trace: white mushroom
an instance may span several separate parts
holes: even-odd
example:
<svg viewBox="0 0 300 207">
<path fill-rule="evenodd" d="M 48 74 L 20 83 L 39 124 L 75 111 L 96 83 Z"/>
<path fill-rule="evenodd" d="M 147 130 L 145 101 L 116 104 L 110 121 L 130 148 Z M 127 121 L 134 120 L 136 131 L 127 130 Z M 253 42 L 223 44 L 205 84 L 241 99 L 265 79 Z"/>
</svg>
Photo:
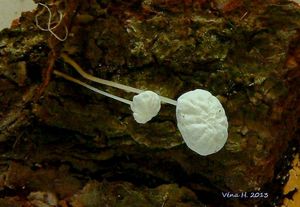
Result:
<svg viewBox="0 0 300 207">
<path fill-rule="evenodd" d="M 221 104 L 217 98 L 207 91 L 199 89 L 187 92 L 179 97 L 177 101 L 176 113 L 177 121 L 177 125 L 181 133 L 184 140 L 189 148 L 201 155 L 207 155 L 212 154 L 218 151 L 223 147 L 226 142 L 228 135 L 227 129 L 228 125 L 227 118 L 224 110 Z"/>
<path fill-rule="evenodd" d="M 64 60 L 75 68 L 81 76 L 89 80 L 102 84 L 138 94 L 134 97 L 132 101 L 116 96 L 100 90 L 81 81 L 58 71 L 54 70 L 54 74 L 81 85 L 94 91 L 101 94 L 130 105 L 133 112 L 134 119 L 139 123 L 143 124 L 147 122 L 157 115 L 161 106 L 161 102 L 170 104 L 176 106 L 177 125 L 182 136 L 185 142 L 190 149 L 203 156 L 209 155 L 217 152 L 225 145 L 228 135 L 228 124 L 225 112 L 219 100 L 209 92 L 205 90 L 198 89 L 185 93 L 179 97 L 177 101 L 171 99 L 166 97 L 160 96 L 151 91 L 145 91 L 121 84 L 95 77 L 85 72 L 78 64 L 65 54 L 62 55 Z"/>
<path fill-rule="evenodd" d="M 95 92 L 116 100 L 124 103 L 130 105 L 131 109 L 133 112 L 134 119 L 139 123 L 144 124 L 149 121 L 158 114 L 159 111 L 161 107 L 161 97 L 159 96 L 155 93 L 151 91 L 142 91 L 137 95 L 133 96 L 133 101 L 128 100 L 114 95 L 98 89 L 79 80 L 65 74 L 56 70 L 54 70 L 54 74 L 61 77 L 65 78 L 67 80 L 71 81 L 89 89 Z"/>
<path fill-rule="evenodd" d="M 145 91 L 133 97 L 133 101 L 130 106 L 133 113 L 134 119 L 139 123 L 144 124 L 150 120 L 157 115 L 161 107 L 161 101 L 159 96 L 155 93 L 151 91 Z"/>
</svg>

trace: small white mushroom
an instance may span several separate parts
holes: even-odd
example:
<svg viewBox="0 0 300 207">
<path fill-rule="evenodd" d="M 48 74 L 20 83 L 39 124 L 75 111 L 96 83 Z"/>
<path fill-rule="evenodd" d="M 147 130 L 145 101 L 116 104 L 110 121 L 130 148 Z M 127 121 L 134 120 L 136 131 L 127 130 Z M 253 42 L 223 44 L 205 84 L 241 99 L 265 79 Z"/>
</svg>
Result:
<svg viewBox="0 0 300 207">
<path fill-rule="evenodd" d="M 161 101 L 159 96 L 155 93 L 151 91 L 145 91 L 133 97 L 133 101 L 130 106 L 133 113 L 134 119 L 139 123 L 144 124 L 149 121 L 158 114 L 159 111 L 161 107 Z"/>
<path fill-rule="evenodd" d="M 177 101 L 176 114 L 177 120 L 177 124 L 180 131 L 184 140 L 189 148 L 201 155 L 205 156 L 214 153 L 218 151 L 223 147 L 226 142 L 228 135 L 227 129 L 228 125 L 227 118 L 224 110 L 221 104 L 217 98 L 213 96 L 210 92 L 204 90 L 199 89 L 190 91 L 180 96 Z"/>
<path fill-rule="evenodd" d="M 65 78 L 67 80 L 71 81 L 89 89 L 95 92 L 116 100 L 124 103 L 130 105 L 131 109 L 133 112 L 134 119 L 139 123 L 144 124 L 149 121 L 158 114 L 159 111 L 161 107 L 161 97 L 155 93 L 151 91 L 142 91 L 137 95 L 133 96 L 133 101 L 128 100 L 114 95 L 98 89 L 81 81 L 56 70 L 54 70 L 53 73 L 58 76 Z"/>
</svg>

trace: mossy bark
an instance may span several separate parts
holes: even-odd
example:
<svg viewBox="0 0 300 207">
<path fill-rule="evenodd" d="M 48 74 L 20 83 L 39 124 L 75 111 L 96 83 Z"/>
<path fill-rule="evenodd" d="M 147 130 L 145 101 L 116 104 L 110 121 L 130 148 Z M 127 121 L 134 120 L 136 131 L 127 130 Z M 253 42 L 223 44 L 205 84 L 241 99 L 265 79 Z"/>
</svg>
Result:
<svg viewBox="0 0 300 207">
<path fill-rule="evenodd" d="M 190 1 L 152 1 L 145 0 L 117 1 L 57 1 L 55 5 L 49 6 L 56 20 L 58 9 L 64 12 L 63 22 L 53 31 L 60 35 L 68 28 L 69 38 L 63 42 L 58 41 L 48 32 L 40 31 L 36 26 L 34 18 L 41 8 L 33 13 L 23 14 L 19 26 L 0 32 L 0 128 L 1 176 L 0 203 L 7 206 L 40 205 L 55 202 L 61 206 L 127 206 L 132 202 L 132 206 L 205 206 L 223 205 L 236 206 L 271 205 L 277 195 L 275 190 L 277 171 L 290 142 L 299 138 L 300 98 L 299 88 L 300 84 L 300 10 L 297 4 L 286 1 Z M 214 155 L 202 157 L 189 150 L 183 142 L 176 125 L 175 110 L 173 106 L 164 105 L 158 116 L 145 125 L 136 124 L 128 106 L 109 99 L 53 75 L 53 68 L 82 79 L 60 56 L 62 52 L 67 53 L 88 72 L 96 76 L 142 89 L 154 90 L 164 96 L 175 99 L 183 93 L 198 88 L 207 90 L 218 97 L 225 108 L 229 123 L 229 136 L 225 147 Z M 256 191 L 268 192 L 268 198 L 252 199 L 224 199 L 221 192 L 251 192 Z M 94 85 L 114 94 L 131 100 L 133 95 L 116 89 Z M 44 25 L 48 21 L 46 13 L 40 16 L 40 23 Z M 95 194 L 98 199 L 91 199 Z M 43 200 L 44 196 L 52 199 Z"/>
</svg>

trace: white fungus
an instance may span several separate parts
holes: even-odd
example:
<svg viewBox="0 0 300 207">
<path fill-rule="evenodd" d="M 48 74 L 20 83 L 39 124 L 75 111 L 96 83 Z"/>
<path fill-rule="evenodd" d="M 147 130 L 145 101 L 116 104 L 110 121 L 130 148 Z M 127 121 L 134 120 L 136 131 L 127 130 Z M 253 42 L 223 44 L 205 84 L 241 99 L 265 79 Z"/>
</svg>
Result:
<svg viewBox="0 0 300 207">
<path fill-rule="evenodd" d="M 224 110 L 221 104 L 217 98 L 213 96 L 210 92 L 199 89 L 195 89 L 197 90 L 190 91 L 180 96 L 177 101 L 176 113 L 177 121 L 177 125 L 181 133 L 184 140 L 189 148 L 201 155 L 205 156 L 214 153 L 218 151 L 223 147 L 226 142 L 228 135 L 227 129 L 228 125 L 227 118 Z"/>
<path fill-rule="evenodd" d="M 161 101 L 159 96 L 155 93 L 151 91 L 145 91 L 133 97 L 133 101 L 130 106 L 133 113 L 134 119 L 139 123 L 144 124 L 150 120 L 157 115 L 161 107 Z"/>
<path fill-rule="evenodd" d="M 190 149 L 203 156 L 209 155 L 217 152 L 225 145 L 228 135 L 228 124 L 225 112 L 219 100 L 208 91 L 200 89 L 193 90 L 183 94 L 176 101 L 166 97 L 160 96 L 151 91 L 146 91 L 110 81 L 95 77 L 85 72 L 78 64 L 65 54 L 62 55 L 64 60 L 75 68 L 81 76 L 94 82 L 139 94 L 134 96 L 132 101 L 116 96 L 100 90 L 81 81 L 58 71 L 54 70 L 54 74 L 81 85 L 89 89 L 106 96 L 130 105 L 135 120 L 139 123 L 143 124 L 149 121 L 158 114 L 161 107 L 161 102 L 170 104 L 176 106 L 177 125 L 182 136 L 185 142 Z"/>
<path fill-rule="evenodd" d="M 151 91 L 143 91 L 133 97 L 133 101 L 128 100 L 114 95 L 98 89 L 79 80 L 65 74 L 54 69 L 53 73 L 58 76 L 65 78 L 67 80 L 71 81 L 89 89 L 95 92 L 108 97 L 124 103 L 130 105 L 131 109 L 133 112 L 134 119 L 139 123 L 144 124 L 149 121 L 158 114 L 159 111 L 161 107 L 161 97 L 159 96 L 155 93 Z"/>
</svg>

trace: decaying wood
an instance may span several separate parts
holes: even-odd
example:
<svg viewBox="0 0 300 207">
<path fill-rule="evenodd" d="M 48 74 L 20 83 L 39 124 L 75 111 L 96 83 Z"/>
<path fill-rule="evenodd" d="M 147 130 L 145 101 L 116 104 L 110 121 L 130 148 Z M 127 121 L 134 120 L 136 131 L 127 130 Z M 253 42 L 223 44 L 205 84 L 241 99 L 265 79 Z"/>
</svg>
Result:
<svg viewBox="0 0 300 207">
<path fill-rule="evenodd" d="M 1 147 L 0 206 L 70 206 L 74 207 L 89 206 L 166 206 L 267 206 L 283 200 L 279 191 L 282 180 L 275 179 L 287 170 L 280 165 L 288 162 L 299 149 L 300 79 L 300 10 L 297 4 L 286 1 L 177 1 L 142 1 L 138 0 L 122 1 L 58 1 L 42 1 L 54 13 L 58 11 L 64 12 L 62 23 L 54 32 L 61 35 L 65 30 L 63 24 L 68 28 L 69 35 L 65 42 L 59 41 L 49 32 L 40 30 L 36 25 L 35 16 L 41 11 L 23 14 L 19 26 L 0 32 L 0 135 Z M 173 99 L 190 90 L 201 88 L 208 90 L 219 98 L 225 108 L 229 123 L 229 138 L 224 148 L 214 155 L 203 157 L 192 152 L 185 146 L 176 125 L 175 108 L 171 106 L 163 106 L 158 116 L 145 125 L 137 124 L 132 117 L 130 109 L 125 105 L 103 97 L 58 77 L 52 75 L 53 68 L 84 81 L 60 56 L 62 52 L 67 53 L 87 72 L 96 76 L 142 89 L 149 89 Z M 230 199 L 222 197 L 222 192 L 257 192 L 268 192 L 268 198 L 252 199 Z M 116 89 L 94 85 L 113 94 L 130 99 L 134 95 Z M 39 24 L 46 26 L 49 18 L 46 14 L 39 16 Z"/>
</svg>

